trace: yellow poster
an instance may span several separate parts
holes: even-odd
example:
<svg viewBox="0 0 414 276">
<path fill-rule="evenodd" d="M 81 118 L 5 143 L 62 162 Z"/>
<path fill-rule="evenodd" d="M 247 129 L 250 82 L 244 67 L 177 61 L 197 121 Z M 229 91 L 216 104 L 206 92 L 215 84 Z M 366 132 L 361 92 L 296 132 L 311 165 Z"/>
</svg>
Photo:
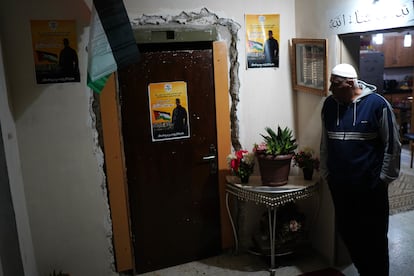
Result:
<svg viewBox="0 0 414 276">
<path fill-rule="evenodd" d="M 280 28 L 279 24 L 280 20 L 280 14 L 261 14 L 259 15 L 245 15 L 246 33 L 246 46 L 247 68 L 279 67 L 279 50 Z"/>
<path fill-rule="evenodd" d="M 188 121 L 188 108 L 187 85 L 185 81 L 177 81 L 173 82 L 150 83 L 148 87 L 148 93 L 150 112 L 152 139 L 152 141 L 159 141 L 176 139 L 189 138 L 190 136 L 190 127 Z"/>
<path fill-rule="evenodd" d="M 36 79 L 38 83 L 51 83 L 74 82 L 80 82 L 79 66 L 78 62 L 77 47 L 76 20 L 31 20 L 32 45 L 35 65 Z"/>
</svg>

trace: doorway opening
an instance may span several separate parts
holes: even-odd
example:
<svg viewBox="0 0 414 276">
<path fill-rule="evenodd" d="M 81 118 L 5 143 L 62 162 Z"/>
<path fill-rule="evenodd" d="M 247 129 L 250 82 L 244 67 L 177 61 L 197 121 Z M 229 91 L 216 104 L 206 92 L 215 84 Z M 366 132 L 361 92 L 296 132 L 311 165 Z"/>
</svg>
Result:
<svg viewBox="0 0 414 276">
<path fill-rule="evenodd" d="M 109 195 L 110 206 L 113 219 L 113 239 L 116 259 L 117 271 L 133 270 L 133 261 L 132 242 L 133 238 L 130 231 L 128 200 L 128 191 L 125 177 L 126 169 L 124 162 L 124 152 L 122 148 L 123 143 L 120 122 L 120 103 L 124 99 L 119 99 L 118 90 L 118 85 L 115 79 L 115 75 L 112 75 L 99 98 L 100 106 L 100 112 L 102 120 L 102 129 L 103 143 L 105 150 L 105 159 L 108 175 L 107 179 L 108 183 L 108 187 L 111 191 Z M 215 98 L 216 107 L 215 111 L 216 117 L 221 119 L 216 121 L 217 129 L 217 152 L 218 156 L 226 156 L 231 149 L 229 122 L 230 118 L 228 93 L 229 89 L 227 48 L 225 42 L 213 42 L 213 51 Z M 220 201 L 221 236 L 222 248 L 230 248 L 233 244 L 233 240 L 230 223 L 228 219 L 225 207 L 225 192 L 227 169 L 227 163 L 225 158 L 219 158 L 217 163 Z"/>
<path fill-rule="evenodd" d="M 414 63 L 414 44 L 408 45 L 403 42 L 409 39 L 412 41 L 414 34 L 414 27 L 406 27 L 383 30 L 377 30 L 368 32 L 342 35 L 340 37 L 343 42 L 343 53 L 346 59 L 351 63 L 355 65 L 359 70 L 360 79 L 377 86 L 377 92 L 384 96 L 390 103 L 393 107 L 400 130 L 400 138 L 403 144 L 410 142 L 405 138 L 404 134 L 414 132 L 413 95 Z"/>
</svg>

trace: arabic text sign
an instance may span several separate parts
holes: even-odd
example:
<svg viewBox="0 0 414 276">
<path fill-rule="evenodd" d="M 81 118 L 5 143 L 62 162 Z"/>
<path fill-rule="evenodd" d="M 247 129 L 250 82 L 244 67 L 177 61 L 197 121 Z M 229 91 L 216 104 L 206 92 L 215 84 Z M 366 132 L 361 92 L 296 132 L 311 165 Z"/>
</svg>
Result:
<svg viewBox="0 0 414 276">
<path fill-rule="evenodd" d="M 397 1 L 379 2 L 355 6 L 355 5 L 343 7 L 338 10 L 328 12 L 328 26 L 330 32 L 341 34 L 346 33 L 367 31 L 392 28 L 396 27 L 411 26 L 414 24 L 414 10 L 412 1 L 408 0 Z"/>
</svg>

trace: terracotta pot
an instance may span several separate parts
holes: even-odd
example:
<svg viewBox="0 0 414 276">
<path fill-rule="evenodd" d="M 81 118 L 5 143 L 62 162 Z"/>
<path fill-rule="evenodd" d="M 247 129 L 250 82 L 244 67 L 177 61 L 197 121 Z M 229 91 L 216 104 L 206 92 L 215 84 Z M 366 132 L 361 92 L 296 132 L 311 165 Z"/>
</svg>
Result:
<svg viewBox="0 0 414 276">
<path fill-rule="evenodd" d="M 263 154 L 258 154 L 257 157 L 259 166 L 259 170 L 261 175 L 262 184 L 268 186 L 280 186 L 288 184 L 288 178 L 290 171 L 291 165 L 291 161 L 293 157 L 293 154 L 287 155 L 282 155 L 274 156 Z"/>
</svg>

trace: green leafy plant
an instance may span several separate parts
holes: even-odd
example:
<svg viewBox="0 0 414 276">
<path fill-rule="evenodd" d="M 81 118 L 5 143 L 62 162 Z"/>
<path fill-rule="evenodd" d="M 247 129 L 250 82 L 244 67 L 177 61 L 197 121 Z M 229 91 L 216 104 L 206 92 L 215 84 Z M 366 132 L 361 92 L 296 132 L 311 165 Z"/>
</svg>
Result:
<svg viewBox="0 0 414 276">
<path fill-rule="evenodd" d="M 291 128 L 285 127 L 283 130 L 279 125 L 276 132 L 270 127 L 265 127 L 266 134 L 260 134 L 264 139 L 264 143 L 259 145 L 255 145 L 255 150 L 263 152 L 263 150 L 266 154 L 275 155 L 273 156 L 280 155 L 284 155 L 293 154 L 295 150 L 298 146 L 293 136 Z"/>
</svg>

